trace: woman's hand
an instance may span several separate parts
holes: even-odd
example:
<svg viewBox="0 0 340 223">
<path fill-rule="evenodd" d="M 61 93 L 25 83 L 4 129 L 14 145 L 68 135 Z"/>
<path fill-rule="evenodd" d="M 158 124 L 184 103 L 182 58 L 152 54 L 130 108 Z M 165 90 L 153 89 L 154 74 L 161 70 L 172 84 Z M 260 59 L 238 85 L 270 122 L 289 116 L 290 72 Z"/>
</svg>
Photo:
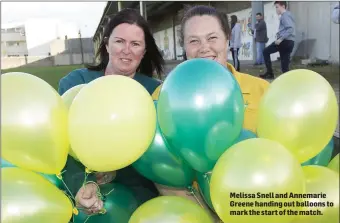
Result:
<svg viewBox="0 0 340 223">
<path fill-rule="evenodd" d="M 96 184 L 92 183 L 88 183 L 80 188 L 75 197 L 77 207 L 84 209 L 84 212 L 89 215 L 99 213 L 103 208 L 103 201 L 99 198 L 97 193 L 98 191 L 98 187 Z"/>
<path fill-rule="evenodd" d="M 109 172 L 96 172 L 95 174 L 97 183 L 99 184 L 97 185 L 101 185 L 106 184 L 111 182 L 115 179 L 116 175 L 116 171 L 113 171 Z"/>
</svg>

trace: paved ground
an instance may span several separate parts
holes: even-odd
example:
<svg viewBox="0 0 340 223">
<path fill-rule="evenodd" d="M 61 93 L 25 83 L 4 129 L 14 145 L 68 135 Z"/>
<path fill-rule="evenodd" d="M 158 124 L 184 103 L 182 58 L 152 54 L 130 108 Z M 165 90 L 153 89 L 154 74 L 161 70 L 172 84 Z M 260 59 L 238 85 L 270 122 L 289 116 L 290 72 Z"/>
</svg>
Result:
<svg viewBox="0 0 340 223">
<path fill-rule="evenodd" d="M 327 79 L 332 86 L 336 94 L 338 101 L 338 105 L 339 103 L 339 85 L 340 69 L 339 65 L 314 66 L 308 66 L 297 64 L 292 64 L 291 69 L 309 69 L 314 71 L 318 73 Z M 241 61 L 241 72 L 257 76 L 265 72 L 264 66 L 253 66 L 251 61 Z M 167 63 L 165 69 L 165 73 L 167 74 L 180 62 L 176 61 L 167 61 Z M 274 62 L 273 65 L 273 69 L 276 77 L 277 77 L 281 74 L 280 67 L 280 63 L 278 62 Z M 339 125 L 338 123 L 337 129 L 335 135 L 338 139 L 339 137 Z"/>
</svg>

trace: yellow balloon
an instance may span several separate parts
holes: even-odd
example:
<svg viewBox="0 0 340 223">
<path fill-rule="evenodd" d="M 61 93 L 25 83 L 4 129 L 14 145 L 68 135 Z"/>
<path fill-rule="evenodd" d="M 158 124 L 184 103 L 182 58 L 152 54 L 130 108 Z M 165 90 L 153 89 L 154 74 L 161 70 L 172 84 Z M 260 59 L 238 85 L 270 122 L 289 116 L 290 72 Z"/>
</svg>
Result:
<svg viewBox="0 0 340 223">
<path fill-rule="evenodd" d="M 67 131 L 67 109 L 58 93 L 47 83 L 41 79 L 32 75 L 25 73 L 8 73 L 1 75 L 1 139 L 2 157 L 16 166 L 47 174 L 58 174 L 62 170 L 66 163 L 69 147 L 69 143 Z"/>
<path fill-rule="evenodd" d="M 338 106 L 335 92 L 327 80 L 317 73 L 313 71 L 302 69 L 298 69 L 287 72 L 273 81 L 261 102 L 259 108 L 258 126 L 257 131 L 259 137 L 274 140 L 280 143 L 288 149 L 296 156 L 300 163 L 302 163 L 316 156 L 326 146 L 333 135 L 338 121 Z"/>
<path fill-rule="evenodd" d="M 172 196 L 161 196 L 148 201 L 143 204 L 134 212 L 129 221 L 129 223 L 186 223 L 213 223 L 213 220 L 206 210 L 205 210 L 197 204 L 192 201 L 182 197 Z"/>
<path fill-rule="evenodd" d="M 128 77 L 117 75 L 110 75 L 99 78 L 88 84 L 80 91 L 70 107 L 69 116 L 69 131 L 71 146 L 79 159 L 90 170 L 102 172 L 117 170 L 125 167 L 133 163 L 145 152 L 152 141 L 156 130 L 156 113 L 153 101 L 146 89 L 136 81 Z"/>
<path fill-rule="evenodd" d="M 230 222 L 245 223 L 287 223 L 292 221 L 295 216 L 284 214 L 280 215 L 280 211 L 287 209 L 296 210 L 297 207 L 279 207 L 284 202 L 291 202 L 303 199 L 295 198 L 289 198 L 290 193 L 299 194 L 304 193 L 305 187 L 303 172 L 300 164 L 289 151 L 277 142 L 266 139 L 255 138 L 243 141 L 236 144 L 229 148 L 218 160 L 212 172 L 210 184 L 210 191 L 212 203 L 215 210 L 219 217 L 226 223 Z M 255 210 L 257 215 L 251 215 L 251 210 Z M 276 194 L 283 194 L 279 199 Z"/>
<path fill-rule="evenodd" d="M 336 172 L 332 171 L 325 167 L 321 166 L 312 165 L 310 166 L 304 166 L 303 170 L 306 180 L 306 194 L 318 194 L 322 193 L 326 195 L 326 198 L 319 197 L 307 198 L 303 200 L 304 204 L 308 205 L 307 207 L 303 207 L 296 218 L 292 223 L 339 223 L 339 176 Z M 328 206 L 329 202 L 333 204 L 333 207 Z M 314 215 L 306 215 L 306 213 L 314 213 Z"/>
<path fill-rule="evenodd" d="M 69 198 L 60 190 L 42 176 L 31 171 L 19 168 L 5 168 L 1 170 L 2 174 L 1 185 L 1 223 L 36 223 L 40 222 L 57 223 L 68 223 L 72 216 L 72 204 Z"/>
<path fill-rule="evenodd" d="M 339 160 L 340 158 L 338 153 L 330 162 L 328 165 L 328 169 L 329 168 L 337 172 L 338 174 L 339 172 Z"/>
<path fill-rule="evenodd" d="M 81 85 L 77 85 L 67 90 L 61 97 L 63 100 L 67 108 L 69 109 L 75 98 L 79 92 L 86 84 L 79 84 Z"/>
<path fill-rule="evenodd" d="M 66 91 L 62 96 L 61 96 L 67 108 L 68 109 L 69 109 L 73 101 L 79 92 L 85 85 L 86 84 L 82 84 L 75 86 Z M 69 155 L 70 155 L 77 160 L 79 160 L 71 147 L 69 149 Z"/>
</svg>

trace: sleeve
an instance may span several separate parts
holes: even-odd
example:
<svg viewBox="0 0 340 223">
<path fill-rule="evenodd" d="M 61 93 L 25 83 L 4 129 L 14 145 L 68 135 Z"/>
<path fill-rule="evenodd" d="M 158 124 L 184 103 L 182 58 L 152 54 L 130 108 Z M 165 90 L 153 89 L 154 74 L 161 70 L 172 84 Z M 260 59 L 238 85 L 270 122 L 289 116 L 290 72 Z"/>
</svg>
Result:
<svg viewBox="0 0 340 223">
<path fill-rule="evenodd" d="M 282 15 L 281 20 L 282 18 L 282 23 L 285 28 L 285 29 L 281 37 L 279 38 L 283 40 L 285 39 L 291 35 L 293 34 L 294 30 L 294 22 L 292 18 L 293 17 L 288 16 L 286 13 Z"/>
<path fill-rule="evenodd" d="M 268 81 L 264 80 L 263 80 L 261 84 L 262 96 L 266 93 L 270 85 L 270 83 Z"/>
<path fill-rule="evenodd" d="M 234 40 L 235 38 L 234 42 L 235 40 L 234 44 L 239 43 L 241 43 L 241 26 L 239 25 L 234 27 L 235 29 L 235 34 L 234 38 L 235 36 Z M 234 50 L 236 51 L 238 46 L 233 46 L 235 47 Z"/>
<path fill-rule="evenodd" d="M 81 75 L 80 71 L 76 70 L 74 70 L 64 77 L 59 81 L 58 91 L 59 95 L 61 95 L 65 93 L 66 91 L 75 86 L 80 84 L 84 84 L 84 81 Z"/>
<path fill-rule="evenodd" d="M 59 81 L 59 85 L 58 90 L 59 95 L 63 95 L 67 90 L 71 88 L 70 85 L 70 84 L 66 78 L 65 77 L 63 78 Z"/>
<path fill-rule="evenodd" d="M 262 22 L 259 22 L 256 30 L 259 31 L 264 30 L 266 27 L 266 25 L 264 21 L 260 21 Z"/>
<path fill-rule="evenodd" d="M 333 23 L 338 24 L 340 23 L 340 12 L 339 14 L 340 8 L 340 4 L 337 4 L 334 8 L 332 12 L 332 19 Z"/>
<path fill-rule="evenodd" d="M 235 25 L 231 32 L 230 41 L 229 39 L 230 47 L 230 48 L 234 48 L 235 36 Z"/>
</svg>

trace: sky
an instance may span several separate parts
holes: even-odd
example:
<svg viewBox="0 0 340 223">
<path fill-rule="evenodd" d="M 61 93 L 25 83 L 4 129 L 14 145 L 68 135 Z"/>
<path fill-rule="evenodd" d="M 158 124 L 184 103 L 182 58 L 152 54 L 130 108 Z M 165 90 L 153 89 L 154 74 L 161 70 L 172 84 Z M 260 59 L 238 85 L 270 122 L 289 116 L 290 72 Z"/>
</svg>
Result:
<svg viewBox="0 0 340 223">
<path fill-rule="evenodd" d="M 74 24 L 79 31 L 80 28 L 83 37 L 92 37 L 96 30 L 106 5 L 108 1 L 102 2 L 1 2 L 1 26 L 10 23 L 23 23 L 30 19 L 56 19 L 61 20 L 67 23 Z"/>
</svg>

